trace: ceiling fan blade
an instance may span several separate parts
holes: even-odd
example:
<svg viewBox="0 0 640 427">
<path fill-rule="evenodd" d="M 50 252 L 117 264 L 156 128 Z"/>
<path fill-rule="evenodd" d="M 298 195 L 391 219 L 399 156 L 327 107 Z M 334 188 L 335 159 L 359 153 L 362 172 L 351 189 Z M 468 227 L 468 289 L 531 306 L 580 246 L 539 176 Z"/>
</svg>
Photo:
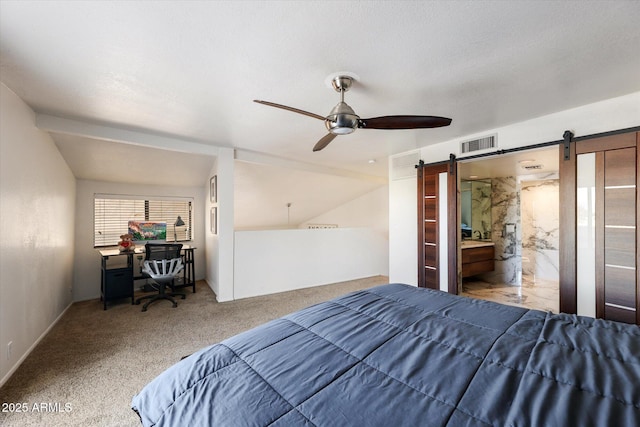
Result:
<svg viewBox="0 0 640 427">
<path fill-rule="evenodd" d="M 270 106 L 282 109 L 301 114 L 311 117 L 319 119 L 324 121 L 326 118 L 317 114 L 312 113 L 302 110 L 287 106 L 279 104 L 261 100 L 254 100 L 254 102 L 269 106 Z"/>
<path fill-rule="evenodd" d="M 316 144 L 313 149 L 314 152 L 319 151 L 326 147 L 337 135 L 335 134 L 329 133 L 319 140 Z"/>
<path fill-rule="evenodd" d="M 361 119 L 358 126 L 359 128 L 382 129 L 402 129 L 431 128 L 449 126 L 452 120 L 449 118 L 434 116 L 396 115 L 398 116 L 385 116 L 366 119 Z"/>
</svg>

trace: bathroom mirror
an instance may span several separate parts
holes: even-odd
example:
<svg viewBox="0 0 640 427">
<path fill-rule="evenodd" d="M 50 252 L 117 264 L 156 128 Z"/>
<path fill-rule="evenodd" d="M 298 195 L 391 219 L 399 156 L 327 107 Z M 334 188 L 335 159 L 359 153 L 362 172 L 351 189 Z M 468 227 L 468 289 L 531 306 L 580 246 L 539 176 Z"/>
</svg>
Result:
<svg viewBox="0 0 640 427">
<path fill-rule="evenodd" d="M 460 190 L 461 194 L 460 198 L 461 202 L 461 233 L 462 239 L 483 240 L 491 240 L 492 220 L 492 205 L 491 201 L 492 189 L 491 180 L 462 180 Z"/>
</svg>

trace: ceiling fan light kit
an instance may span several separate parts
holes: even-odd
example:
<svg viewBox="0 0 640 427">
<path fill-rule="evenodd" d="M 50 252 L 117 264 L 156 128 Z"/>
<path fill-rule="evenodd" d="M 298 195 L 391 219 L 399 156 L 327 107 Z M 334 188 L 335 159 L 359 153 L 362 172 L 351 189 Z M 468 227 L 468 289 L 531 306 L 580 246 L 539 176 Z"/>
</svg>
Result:
<svg viewBox="0 0 640 427">
<path fill-rule="evenodd" d="M 354 132 L 357 127 L 360 119 L 355 113 L 352 108 L 342 101 L 339 104 L 335 106 L 325 120 L 325 126 L 331 133 L 340 135 Z"/>
<path fill-rule="evenodd" d="M 447 126 L 451 123 L 451 119 L 437 116 L 416 116 L 412 115 L 386 116 L 367 119 L 361 119 L 348 104 L 344 103 L 344 93 L 350 89 L 355 79 L 353 73 L 341 72 L 331 77 L 331 85 L 340 95 L 340 101 L 331 111 L 328 116 L 324 117 L 302 110 L 266 101 L 254 100 L 255 102 L 323 120 L 329 133 L 318 141 L 312 151 L 319 151 L 327 146 L 336 136 L 353 133 L 358 128 L 381 129 L 406 129 L 431 128 Z"/>
</svg>

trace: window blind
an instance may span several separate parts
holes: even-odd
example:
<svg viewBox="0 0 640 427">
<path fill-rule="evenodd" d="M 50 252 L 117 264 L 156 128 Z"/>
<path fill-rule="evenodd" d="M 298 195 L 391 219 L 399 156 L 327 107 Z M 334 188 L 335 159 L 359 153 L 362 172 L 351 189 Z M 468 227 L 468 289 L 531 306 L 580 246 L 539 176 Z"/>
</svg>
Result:
<svg viewBox="0 0 640 427">
<path fill-rule="evenodd" d="M 167 233 L 166 240 L 170 242 L 175 241 L 188 241 L 192 239 L 192 200 L 170 200 L 166 199 L 160 200 L 125 198 L 102 197 L 95 195 L 94 200 L 94 247 L 116 246 L 120 239 L 120 235 L 128 233 L 128 220 L 167 222 Z M 185 225 L 175 226 L 178 216 L 180 216 Z"/>
</svg>

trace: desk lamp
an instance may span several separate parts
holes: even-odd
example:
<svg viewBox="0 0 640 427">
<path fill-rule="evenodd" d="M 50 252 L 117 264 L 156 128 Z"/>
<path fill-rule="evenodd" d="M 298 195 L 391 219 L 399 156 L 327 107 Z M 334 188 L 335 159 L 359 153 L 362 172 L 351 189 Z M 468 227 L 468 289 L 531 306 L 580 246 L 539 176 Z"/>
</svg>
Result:
<svg viewBox="0 0 640 427">
<path fill-rule="evenodd" d="M 184 221 L 181 218 L 181 216 L 178 216 L 176 221 L 174 224 L 174 242 L 177 242 L 177 238 L 176 227 L 185 225 Z"/>
</svg>

